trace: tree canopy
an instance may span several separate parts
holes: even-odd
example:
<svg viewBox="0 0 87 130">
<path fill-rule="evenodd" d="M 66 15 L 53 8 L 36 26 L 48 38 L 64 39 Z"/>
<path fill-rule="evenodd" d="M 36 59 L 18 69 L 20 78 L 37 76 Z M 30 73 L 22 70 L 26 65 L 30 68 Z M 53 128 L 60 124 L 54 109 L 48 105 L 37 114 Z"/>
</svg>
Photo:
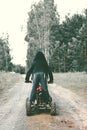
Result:
<svg viewBox="0 0 87 130">
<path fill-rule="evenodd" d="M 11 67 L 10 69 L 11 65 L 11 58 L 9 45 L 8 40 L 8 33 L 7 36 L 4 40 L 1 36 L 0 41 L 0 70 L 10 71 Z"/>
<path fill-rule="evenodd" d="M 42 50 L 44 53 L 52 70 L 55 72 L 59 72 L 78 71 L 87 71 L 87 9 L 85 9 L 84 14 L 74 14 L 74 15 L 70 17 L 67 15 L 62 23 L 60 23 L 60 18 L 53 0 L 43 0 L 45 1 L 41 1 L 37 4 L 33 4 L 31 8 L 31 10 L 28 14 L 27 30 L 28 40 L 27 61 L 27 66 L 29 67 L 33 59 L 33 58 L 38 50 Z"/>
</svg>

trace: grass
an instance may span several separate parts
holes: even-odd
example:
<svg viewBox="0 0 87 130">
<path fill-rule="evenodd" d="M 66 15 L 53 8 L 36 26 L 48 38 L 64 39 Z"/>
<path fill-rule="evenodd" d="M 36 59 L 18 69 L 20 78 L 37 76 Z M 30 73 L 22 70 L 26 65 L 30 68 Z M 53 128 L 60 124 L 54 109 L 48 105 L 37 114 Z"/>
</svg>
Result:
<svg viewBox="0 0 87 130">
<path fill-rule="evenodd" d="M 8 89 L 13 86 L 14 86 L 14 84 L 18 82 L 20 79 L 20 75 L 15 73 L 10 72 L 12 73 L 8 72 L 5 72 L 3 71 L 1 72 L 0 73 L 0 94 L 4 89 Z"/>
<path fill-rule="evenodd" d="M 82 72 L 69 73 L 71 72 L 67 73 L 54 73 L 54 83 L 55 83 L 65 88 L 69 89 L 79 95 L 84 98 L 85 101 L 87 101 L 87 74 L 84 72 L 80 73 Z M 20 74 L 5 72 L 0 72 L 0 93 L 1 95 L 2 91 L 10 88 L 16 84 L 14 83 L 16 83 L 23 78 L 20 76 Z"/>
<path fill-rule="evenodd" d="M 59 85 L 65 88 L 69 89 L 77 94 L 83 98 L 84 98 L 85 101 L 87 101 L 87 74 L 84 72 L 77 72 L 73 73 L 69 72 L 70 73 L 55 73 L 54 76 L 54 82 Z"/>
</svg>

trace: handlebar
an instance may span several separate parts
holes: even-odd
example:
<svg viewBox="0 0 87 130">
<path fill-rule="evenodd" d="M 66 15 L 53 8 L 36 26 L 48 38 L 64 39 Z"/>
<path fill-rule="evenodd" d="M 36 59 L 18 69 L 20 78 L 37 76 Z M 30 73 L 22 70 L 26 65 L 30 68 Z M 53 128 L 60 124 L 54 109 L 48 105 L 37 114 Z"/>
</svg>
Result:
<svg viewBox="0 0 87 130">
<path fill-rule="evenodd" d="M 30 81 L 25 81 L 25 83 L 32 83 L 32 81 L 28 80 Z M 48 84 L 52 84 L 53 82 L 48 81 Z"/>
</svg>

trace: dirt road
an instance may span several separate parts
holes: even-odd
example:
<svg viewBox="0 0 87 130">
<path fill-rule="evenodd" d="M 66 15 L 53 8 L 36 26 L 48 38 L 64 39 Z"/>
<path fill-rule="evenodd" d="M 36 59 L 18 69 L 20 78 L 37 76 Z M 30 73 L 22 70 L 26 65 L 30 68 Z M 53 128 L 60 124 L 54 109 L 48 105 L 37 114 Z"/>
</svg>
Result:
<svg viewBox="0 0 87 130">
<path fill-rule="evenodd" d="M 51 116 L 50 114 L 42 113 L 37 115 L 36 113 L 35 115 L 28 117 L 26 116 L 25 107 L 25 103 L 27 95 L 30 95 L 31 88 L 31 84 L 25 84 L 23 79 L 23 81 L 18 82 L 15 86 L 11 87 L 8 91 L 4 92 L 0 97 L 0 130 L 87 130 L 87 105 L 83 104 L 83 101 L 76 95 L 70 91 L 55 84 L 51 85 L 49 85 L 49 90 L 51 95 L 56 103 L 57 107 L 57 115 L 55 116 Z"/>
</svg>

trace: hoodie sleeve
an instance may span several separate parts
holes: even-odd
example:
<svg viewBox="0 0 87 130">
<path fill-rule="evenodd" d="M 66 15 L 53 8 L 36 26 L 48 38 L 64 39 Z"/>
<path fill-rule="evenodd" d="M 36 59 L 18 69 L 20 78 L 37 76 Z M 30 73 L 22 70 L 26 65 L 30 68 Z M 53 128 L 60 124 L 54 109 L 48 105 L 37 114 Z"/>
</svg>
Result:
<svg viewBox="0 0 87 130">
<path fill-rule="evenodd" d="M 50 69 L 49 68 L 49 72 L 48 70 L 50 80 L 48 81 L 51 83 L 53 83 L 53 75 Z"/>
<path fill-rule="evenodd" d="M 32 74 L 33 70 L 33 64 L 26 74 L 25 81 L 26 82 L 28 82 L 31 74 Z"/>
</svg>

